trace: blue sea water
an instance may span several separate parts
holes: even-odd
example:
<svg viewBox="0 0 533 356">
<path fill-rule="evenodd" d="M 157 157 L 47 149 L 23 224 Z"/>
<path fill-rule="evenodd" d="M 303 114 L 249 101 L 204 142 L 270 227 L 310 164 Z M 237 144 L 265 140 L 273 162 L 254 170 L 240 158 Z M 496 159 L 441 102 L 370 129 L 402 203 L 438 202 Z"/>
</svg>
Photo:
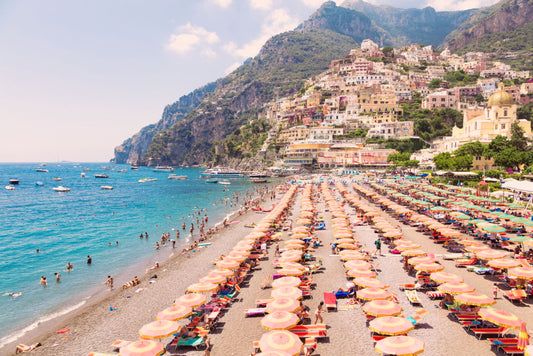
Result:
<svg viewBox="0 0 533 356">
<path fill-rule="evenodd" d="M 176 251 L 191 243 L 187 238 L 191 221 L 196 227 L 196 218 L 189 216 L 200 208 L 208 208 L 209 226 L 224 218 L 233 208 L 220 203 L 221 199 L 229 199 L 233 193 L 246 191 L 252 185 L 245 179 L 231 179 L 231 185 L 208 184 L 199 177 L 201 168 L 179 168 L 174 174 L 189 176 L 189 180 L 167 180 L 168 173 L 158 173 L 141 166 L 138 171 L 130 170 L 128 165 L 111 165 L 112 170 L 105 170 L 103 163 L 48 163 L 45 168 L 50 172 L 36 172 L 39 164 L 19 164 L 0 164 L 0 311 L 0 347 L 25 331 L 35 327 L 37 323 L 81 305 L 88 296 L 105 288 L 102 284 L 108 275 L 118 276 L 134 264 L 144 269 L 155 260 L 169 255 L 171 248 L 154 249 L 155 242 L 160 240 L 162 233 L 169 232 L 174 240 L 178 228 L 181 236 L 176 245 Z M 11 178 L 18 178 L 20 182 L 13 191 L 3 189 Z M 59 185 L 71 188 L 69 193 L 56 193 L 52 188 Z M 45 289 L 39 283 L 41 275 L 47 276 L 48 285 Z M 155 177 L 158 181 L 139 183 L 138 179 Z M 3 294 L 23 292 L 21 296 L 15 299 Z M 102 173 L 109 174 L 108 179 L 98 179 L 93 176 Z M 54 272 L 61 273 L 61 283 L 55 283 Z M 148 232 L 150 239 L 139 239 L 140 232 Z M 66 272 L 67 261 L 75 266 L 71 272 Z M 101 185 L 112 185 L 114 190 L 101 190 Z M 85 178 L 81 177 L 83 168 L 90 168 Z M 86 265 L 87 254 L 92 257 L 92 265 Z M 181 229 L 182 221 L 188 225 L 185 231 Z M 37 181 L 43 182 L 44 186 L 36 186 Z M 53 177 L 60 177 L 62 181 L 54 181 Z M 128 172 L 117 172 L 125 168 Z"/>
</svg>

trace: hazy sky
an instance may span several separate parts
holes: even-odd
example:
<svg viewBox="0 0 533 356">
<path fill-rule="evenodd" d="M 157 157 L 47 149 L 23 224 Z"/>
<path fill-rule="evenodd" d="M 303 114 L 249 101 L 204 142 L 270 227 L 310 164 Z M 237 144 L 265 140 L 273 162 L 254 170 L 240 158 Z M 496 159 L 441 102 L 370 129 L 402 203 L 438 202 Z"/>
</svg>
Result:
<svg viewBox="0 0 533 356">
<path fill-rule="evenodd" d="M 235 68 L 247 58 L 255 55 L 270 36 L 294 28 L 322 4 L 321 0 L 32 0 L 0 0 L 0 162 L 38 162 L 63 160 L 80 161 L 105 161 L 113 157 L 113 148 L 144 126 L 158 121 L 165 106 L 198 87 L 223 76 Z M 442 11 L 491 5 L 495 0 L 426 0 L 385 1 L 374 0 L 373 3 L 385 3 L 399 7 L 422 7 L 430 5 Z"/>
</svg>

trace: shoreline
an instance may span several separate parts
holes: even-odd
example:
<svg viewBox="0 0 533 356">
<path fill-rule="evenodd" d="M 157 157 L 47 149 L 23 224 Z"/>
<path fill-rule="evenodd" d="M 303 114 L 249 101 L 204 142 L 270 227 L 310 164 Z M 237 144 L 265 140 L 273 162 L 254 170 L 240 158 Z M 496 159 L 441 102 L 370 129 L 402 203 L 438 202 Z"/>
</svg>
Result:
<svg viewBox="0 0 533 356">
<path fill-rule="evenodd" d="M 212 243 L 220 240 L 230 231 L 240 227 L 243 228 L 245 224 L 230 224 L 238 218 L 252 221 L 253 216 L 261 217 L 251 210 L 251 203 L 246 208 L 244 202 L 232 207 L 209 228 L 216 230 L 211 236 L 200 242 L 198 231 L 195 237 L 191 238 L 189 234 L 181 236 L 182 243 L 174 249 L 168 246 L 163 251 L 170 249 L 163 259 L 159 254 L 155 253 L 130 266 L 115 276 L 115 287 L 111 292 L 96 285 L 88 291 L 88 295 L 74 301 L 66 307 L 61 306 L 42 316 L 37 320 L 21 329 L 14 331 L 16 339 L 7 343 L 0 348 L 0 354 L 12 355 L 16 346 L 21 343 L 29 345 L 39 342 L 45 345 L 45 341 L 57 337 L 56 331 L 67 325 L 75 324 L 83 315 L 100 308 L 105 305 L 107 310 L 125 299 L 123 294 L 132 294 L 131 299 L 152 285 L 150 281 L 155 280 L 156 285 L 162 275 L 168 275 L 176 264 L 201 255 L 210 245 L 197 247 L 187 251 L 183 251 L 195 243 Z M 122 289 L 123 284 L 132 279 L 136 270 L 141 284 L 132 288 Z M 158 260 L 160 267 L 156 270 L 145 270 L 147 265 L 152 266 Z M 261 205 L 260 195 L 256 193 L 253 197 L 252 202 L 258 199 Z M 267 185 L 268 189 L 274 189 L 281 181 L 277 184 Z M 223 224 L 225 219 L 231 223 L 224 228 Z M 31 327 L 33 328 L 20 335 L 16 335 Z M 157 279 L 149 278 L 155 274 L 159 275 Z M 77 329 L 71 327 L 71 332 L 77 333 Z M 44 347 L 40 347 L 32 353 L 40 351 Z M 38 321 L 42 318 L 48 319 L 43 321 Z M 141 289 L 139 293 L 134 292 Z M 156 319 L 154 314 L 152 319 Z M 47 349 L 52 345 L 47 345 Z"/>
</svg>

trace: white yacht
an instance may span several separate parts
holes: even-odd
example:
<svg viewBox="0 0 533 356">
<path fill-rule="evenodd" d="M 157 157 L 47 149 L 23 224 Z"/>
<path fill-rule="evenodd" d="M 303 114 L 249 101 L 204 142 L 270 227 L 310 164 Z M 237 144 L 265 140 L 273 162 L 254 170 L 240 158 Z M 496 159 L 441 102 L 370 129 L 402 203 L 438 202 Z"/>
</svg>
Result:
<svg viewBox="0 0 533 356">
<path fill-rule="evenodd" d="M 53 187 L 52 189 L 57 192 L 70 192 L 71 189 L 66 187 L 60 186 L 56 187 Z"/>
</svg>

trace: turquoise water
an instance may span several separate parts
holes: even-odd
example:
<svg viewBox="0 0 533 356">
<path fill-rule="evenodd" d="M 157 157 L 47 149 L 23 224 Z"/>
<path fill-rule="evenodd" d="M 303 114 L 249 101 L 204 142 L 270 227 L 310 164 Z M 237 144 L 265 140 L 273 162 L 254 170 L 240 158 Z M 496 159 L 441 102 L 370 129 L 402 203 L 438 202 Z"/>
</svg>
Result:
<svg viewBox="0 0 533 356">
<path fill-rule="evenodd" d="M 164 232 L 169 232 L 174 240 L 178 228 L 181 234 L 175 249 L 191 244 L 187 238 L 191 221 L 196 227 L 196 218 L 189 215 L 201 208 L 208 208 L 209 227 L 235 209 L 220 203 L 220 199 L 229 198 L 234 193 L 253 189 L 247 179 L 232 179 L 230 185 L 206 184 L 199 176 L 201 168 L 177 168 L 175 174 L 189 176 L 189 180 L 167 180 L 168 173 L 158 173 L 142 166 L 138 171 L 130 170 L 128 165 L 111 165 L 112 170 L 104 170 L 104 164 L 97 163 L 89 164 L 51 163 L 46 165 L 47 173 L 37 172 L 38 164 L 0 164 L 0 276 L 0 347 L 22 331 L 36 327 L 37 323 L 63 313 L 80 305 L 87 296 L 105 288 L 102 284 L 107 275 L 119 276 L 135 264 L 143 270 L 155 260 L 168 256 L 171 251 L 169 247 L 156 251 L 154 246 Z M 17 178 L 21 181 L 14 191 L 3 189 L 11 178 Z M 68 193 L 56 193 L 52 188 L 60 185 L 70 188 Z M 39 283 L 41 275 L 47 276 L 48 286 L 44 289 Z M 158 181 L 139 183 L 139 178 L 155 177 Z M 2 294 L 23 292 L 21 296 L 14 299 Z M 98 179 L 93 176 L 102 173 L 109 174 L 108 179 Z M 61 283 L 55 283 L 54 272 L 61 273 Z M 150 239 L 139 239 L 140 232 L 148 232 Z M 70 273 L 65 268 L 68 261 L 75 266 Z M 101 185 L 112 185 L 114 190 L 101 190 Z M 90 168 L 85 178 L 80 177 L 83 168 Z M 87 254 L 92 257 L 92 265 L 86 265 Z M 183 221 L 188 225 L 185 231 L 180 228 Z M 44 186 L 35 186 L 36 181 L 44 182 Z M 60 177 L 63 181 L 53 181 L 53 177 Z M 119 279 L 114 285 L 124 282 Z M 117 172 L 125 168 L 128 172 Z"/>
</svg>

